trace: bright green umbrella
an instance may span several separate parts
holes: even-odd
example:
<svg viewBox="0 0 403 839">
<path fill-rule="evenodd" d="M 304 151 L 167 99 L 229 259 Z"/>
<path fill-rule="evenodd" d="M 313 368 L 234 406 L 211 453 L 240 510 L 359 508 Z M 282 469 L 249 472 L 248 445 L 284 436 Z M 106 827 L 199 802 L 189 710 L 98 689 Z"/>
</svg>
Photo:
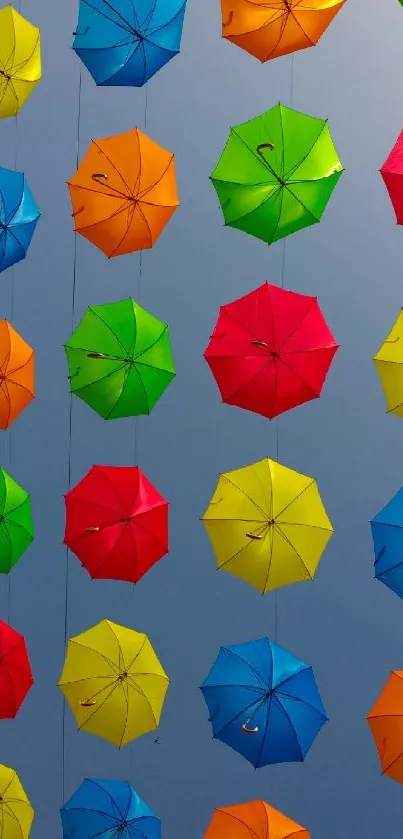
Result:
<svg viewBox="0 0 403 839">
<path fill-rule="evenodd" d="M 170 344 L 168 326 L 130 298 L 122 301 L 88 308 L 83 318 L 65 346 L 69 370 L 71 390 L 105 419 L 149 414 L 174 376 L 175 372 Z"/>
<path fill-rule="evenodd" d="M 32 542 L 34 537 L 34 532 L 32 519 L 31 500 L 30 496 L 5 470 L 0 468 L 0 573 L 6 574 L 10 572 L 21 556 L 25 552 Z"/>
<path fill-rule="evenodd" d="M 211 177 L 222 208 L 225 224 L 239 229 L 256 237 L 269 244 L 312 224 L 319 222 L 333 190 L 343 170 L 331 137 L 326 120 L 315 118 L 278 104 L 267 112 L 247 122 L 232 128 L 221 157 Z"/>
</svg>

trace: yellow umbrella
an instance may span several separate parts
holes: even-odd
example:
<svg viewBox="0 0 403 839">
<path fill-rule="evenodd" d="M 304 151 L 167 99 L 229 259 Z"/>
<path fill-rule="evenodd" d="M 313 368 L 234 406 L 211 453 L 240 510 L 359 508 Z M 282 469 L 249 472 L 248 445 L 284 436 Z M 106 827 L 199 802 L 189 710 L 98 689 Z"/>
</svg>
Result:
<svg viewBox="0 0 403 839">
<path fill-rule="evenodd" d="M 387 411 L 403 418 L 403 311 L 402 308 L 389 334 L 373 359 L 380 379 L 386 402 L 387 407 Z"/>
<path fill-rule="evenodd" d="M 28 98 L 41 78 L 41 53 L 40 30 L 26 19 L 10 5 L 0 9 L 0 119 L 15 116 Z"/>
<path fill-rule="evenodd" d="M 169 683 L 169 678 L 162 667 L 150 642 L 146 635 L 108 620 L 104 620 L 86 631 L 68 640 L 66 657 L 59 684 L 77 722 L 78 728 L 108 740 L 120 748 L 135 738 L 158 727 L 162 709 Z"/>
<path fill-rule="evenodd" d="M 315 480 L 286 467 L 275 461 L 267 458 L 254 464 L 220 475 L 213 497 L 202 519 L 216 556 L 218 568 L 240 577 L 263 593 L 281 586 L 313 578 L 322 554 L 334 530 L 322 502 Z"/>
<path fill-rule="evenodd" d="M 15 770 L 4 765 L 0 765 L 0 836 L 4 839 L 28 839 L 30 833 L 34 815 L 34 810 L 28 798 Z"/>
</svg>

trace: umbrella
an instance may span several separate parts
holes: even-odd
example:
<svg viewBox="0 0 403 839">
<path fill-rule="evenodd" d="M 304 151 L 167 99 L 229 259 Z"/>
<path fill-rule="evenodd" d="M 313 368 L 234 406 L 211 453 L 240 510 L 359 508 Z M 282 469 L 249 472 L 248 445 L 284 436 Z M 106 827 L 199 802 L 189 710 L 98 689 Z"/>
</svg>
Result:
<svg viewBox="0 0 403 839">
<path fill-rule="evenodd" d="M 309 47 L 315 46 L 336 15 L 344 4 L 345 0 L 252 0 L 221 0 L 222 20 L 222 36 L 262 62 Z"/>
<path fill-rule="evenodd" d="M 10 5 L 0 9 L 0 119 L 16 116 L 19 111 L 33 91 L 42 76 L 41 65 L 41 47 L 40 30 L 25 18 Z"/>
<path fill-rule="evenodd" d="M 258 238 L 269 244 L 297 231 L 320 221 L 326 206 L 343 170 L 329 131 L 327 120 L 315 118 L 278 104 L 265 113 L 231 129 L 230 134 L 219 161 L 211 176 L 212 181 L 218 196 L 226 225 L 237 228 Z"/>
<path fill-rule="evenodd" d="M 396 217 L 397 224 L 403 225 L 403 189 L 402 185 L 403 167 L 403 129 L 391 151 L 381 168 L 380 172 L 389 195 Z"/>
<path fill-rule="evenodd" d="M 0 573 L 6 574 L 10 572 L 17 562 L 33 541 L 34 534 L 31 505 L 31 497 L 4 469 L 0 469 Z"/>
<path fill-rule="evenodd" d="M 33 399 L 35 394 L 34 383 L 34 351 L 15 330 L 7 320 L 0 320 L 0 428 L 4 429 L 8 428 L 16 418 Z"/>
<path fill-rule="evenodd" d="M 282 586 L 313 578 L 323 552 L 333 533 L 333 528 L 325 509 L 315 480 L 270 459 L 266 458 L 248 466 L 220 475 L 215 491 L 202 520 L 215 554 L 218 568 L 241 578 L 263 593 Z"/>
<path fill-rule="evenodd" d="M 214 739 L 218 739 L 238 752 L 256 768 L 270 764 L 303 761 L 319 731 L 327 720 L 311 667 L 267 638 L 221 648 L 214 664 L 201 688 L 210 716 Z"/>
<path fill-rule="evenodd" d="M 16 717 L 18 711 L 34 682 L 24 637 L 5 622 L 0 619 L 0 719 L 12 719 Z"/>
<path fill-rule="evenodd" d="M 26 256 L 38 221 L 40 217 L 40 213 L 23 173 L 0 167 L 0 272 L 23 260 Z"/>
<path fill-rule="evenodd" d="M 73 48 L 91 74 L 97 85 L 133 86 L 140 87 L 144 84 L 180 51 L 181 38 L 186 4 L 186 0 L 118 0 L 80 0 L 78 23 Z"/>
<path fill-rule="evenodd" d="M 307 830 L 262 800 L 258 800 L 219 808 L 214 811 L 213 815 L 203 839 L 295 839 L 310 839 L 310 835 Z"/>
<path fill-rule="evenodd" d="M 403 418 L 403 309 L 401 309 L 397 318 L 389 334 L 373 359 L 380 379 L 385 399 L 388 412 Z"/>
<path fill-rule="evenodd" d="M 77 171 L 68 183 L 76 231 L 91 242 L 110 258 L 153 247 L 164 228 L 179 205 L 176 182 L 174 155 L 160 146 L 137 128 L 118 135 L 102 139 L 93 140 Z"/>
<path fill-rule="evenodd" d="M 392 671 L 381 693 L 367 716 L 367 720 L 373 736 L 383 774 L 402 784 L 403 784 L 403 671 Z"/>
<path fill-rule="evenodd" d="M 130 416 L 136 416 L 150 413 L 175 375 L 168 328 L 167 325 L 130 298 L 122 301 L 88 308 L 83 318 L 65 345 L 71 390 L 106 420 Z"/>
<path fill-rule="evenodd" d="M 121 839 L 161 839 L 161 821 L 128 782 L 113 780 L 104 780 L 85 778 L 78 789 L 61 808 L 61 816 L 63 831 L 63 839 L 71 839 L 73 834 L 78 839 L 107 839 L 117 836 Z"/>
<path fill-rule="evenodd" d="M 66 658 L 60 679 L 59 686 L 69 705 L 79 728 L 109 741 L 120 748 L 135 738 L 158 728 L 169 680 L 148 638 L 145 634 L 106 620 L 102 621 L 84 632 L 68 640 Z"/>
<path fill-rule="evenodd" d="M 325 321 L 316 298 L 296 293 L 266 283 L 250 293 L 221 307 L 215 328 L 204 356 L 215 378 L 223 401 L 262 415 L 270 419 L 305 402 L 319 397 L 329 368 L 338 346 Z"/>
<path fill-rule="evenodd" d="M 375 555 L 375 577 L 387 586 L 401 598 L 403 598 L 403 486 L 398 492 L 378 514 L 370 521 Z"/>
<path fill-rule="evenodd" d="M 168 552 L 168 503 L 160 494 L 137 467 L 123 467 L 94 465 L 79 483 L 65 495 L 66 514 L 65 543 L 80 560 L 92 578 L 125 580 L 135 584 L 163 556 Z"/>
<path fill-rule="evenodd" d="M 4 765 L 0 765 L 0 829 L 3 839 L 28 839 L 30 833 L 34 815 L 34 810 L 29 800 L 18 776 L 15 770 Z"/>
</svg>

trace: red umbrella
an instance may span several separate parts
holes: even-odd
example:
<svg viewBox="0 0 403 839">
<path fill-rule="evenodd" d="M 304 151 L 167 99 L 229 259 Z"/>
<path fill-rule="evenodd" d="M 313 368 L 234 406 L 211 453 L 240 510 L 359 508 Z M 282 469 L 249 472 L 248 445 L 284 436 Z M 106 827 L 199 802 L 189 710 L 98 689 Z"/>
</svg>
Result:
<svg viewBox="0 0 403 839">
<path fill-rule="evenodd" d="M 262 415 L 270 419 L 307 401 L 319 397 L 329 368 L 338 346 L 323 317 L 316 298 L 296 293 L 266 283 L 247 295 L 220 308 L 219 317 L 204 356 L 215 378 L 223 401 Z"/>
<path fill-rule="evenodd" d="M 158 492 L 138 467 L 122 467 L 94 465 L 83 479 L 65 495 L 66 521 L 64 543 L 74 552 L 93 579 L 117 579 L 135 583 L 163 556 L 168 552 L 168 503 Z"/>
<path fill-rule="evenodd" d="M 14 719 L 21 705 L 34 682 L 24 637 L 15 630 L 8 624 L 0 620 L 0 719 Z"/>
<path fill-rule="evenodd" d="M 395 211 L 397 224 L 403 224 L 403 131 L 402 131 L 390 153 L 380 170 L 383 179 Z"/>
</svg>

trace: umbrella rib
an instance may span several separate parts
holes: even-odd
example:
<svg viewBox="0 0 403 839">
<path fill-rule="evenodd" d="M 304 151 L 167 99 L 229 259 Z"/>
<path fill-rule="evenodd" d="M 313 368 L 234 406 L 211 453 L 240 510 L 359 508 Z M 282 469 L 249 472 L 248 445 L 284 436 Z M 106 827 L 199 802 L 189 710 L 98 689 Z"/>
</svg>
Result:
<svg viewBox="0 0 403 839">
<path fill-rule="evenodd" d="M 153 365 L 149 365 L 145 363 L 138 360 L 156 346 L 168 331 L 168 325 L 164 323 L 162 330 L 154 340 L 140 353 L 135 357 L 135 364 L 141 364 L 144 366 L 155 366 Z M 163 369 L 162 367 L 158 369 Z"/>
<path fill-rule="evenodd" d="M 140 382 L 146 396 L 147 413 L 150 414 L 148 398 L 148 394 L 140 376 L 136 369 L 136 365 L 134 364 L 131 369 L 129 365 L 125 365 L 127 369 L 126 368 L 122 389 L 117 399 L 105 419 L 108 420 L 116 409 L 119 403 L 122 398 L 126 388 L 129 375 L 131 371 L 134 372 Z"/>
<path fill-rule="evenodd" d="M 225 480 L 238 491 L 248 499 L 257 510 L 261 513 L 263 517 L 263 521 L 266 522 L 268 517 L 267 512 L 262 509 L 256 502 L 253 498 L 248 495 L 244 490 L 231 480 L 228 476 L 229 473 L 223 473 L 221 477 Z"/>
<path fill-rule="evenodd" d="M 90 307 L 90 311 L 94 316 L 100 320 L 103 325 L 113 336 L 116 340 L 118 344 L 121 348 L 124 354 L 126 354 L 126 348 L 125 346 L 117 334 L 107 321 L 92 307 Z"/>
<path fill-rule="evenodd" d="M 126 222 L 126 229 L 120 239 L 116 244 L 109 256 L 113 258 L 127 237 L 130 231 L 133 222 L 134 216 L 136 209 L 136 205 L 134 202 L 126 208 L 127 215 Z"/>
<path fill-rule="evenodd" d="M 263 705 L 261 697 L 259 700 L 255 700 L 250 704 L 240 710 L 234 717 L 229 720 L 218 730 L 214 736 L 214 738 L 219 738 L 223 731 L 235 722 L 241 717 L 244 717 L 255 705 L 259 704 Z"/>
<path fill-rule="evenodd" d="M 89 650 L 92 652 L 94 652 L 106 661 L 112 669 L 113 673 L 119 676 L 119 671 L 116 666 L 112 659 L 111 659 L 103 653 L 97 648 L 92 647 L 82 643 L 74 638 L 70 638 L 68 641 L 68 644 L 82 648 L 84 650 Z M 104 678 L 110 678 L 105 676 Z"/>
<path fill-rule="evenodd" d="M 277 513 L 275 517 L 278 520 L 280 516 L 306 492 L 311 486 L 315 484 L 315 478 L 308 478 L 309 482 L 296 496 Z"/>
<path fill-rule="evenodd" d="M 106 482 L 116 495 L 119 502 L 124 509 L 125 506 L 125 502 L 121 494 L 117 485 L 113 481 L 107 472 L 98 465 L 96 465 L 95 468 L 102 477 L 105 482 Z M 120 511 L 117 506 L 116 513 L 120 515 Z"/>
<path fill-rule="evenodd" d="M 259 681 L 263 683 L 263 688 L 261 689 L 268 687 L 268 681 L 262 677 L 262 676 L 253 666 L 247 659 L 245 659 L 238 653 L 228 647 L 224 647 L 225 651 L 231 654 L 236 657 L 249 667 L 252 673 L 257 677 Z"/>
<path fill-rule="evenodd" d="M 134 197 L 134 194 L 132 190 L 126 180 L 113 161 L 105 151 L 102 147 L 97 140 L 93 140 L 92 142 L 98 150 L 104 157 L 107 160 L 127 189 L 131 197 Z"/>
<path fill-rule="evenodd" d="M 315 146 L 319 140 L 328 123 L 326 118 L 323 122 L 322 126 L 315 139 L 303 157 L 286 173 L 284 173 L 284 179 L 289 180 L 292 175 L 296 172 L 307 159 L 313 150 Z"/>
<path fill-rule="evenodd" d="M 147 194 L 153 190 L 160 184 L 166 175 L 173 163 L 175 158 L 174 154 L 171 154 L 167 163 L 165 169 L 163 169 L 158 179 L 151 184 L 142 191 L 139 190 L 138 196 L 138 200 L 144 203 L 148 203 L 144 199 Z M 160 206 L 159 204 L 154 206 Z M 140 175 L 141 177 L 141 170 Z"/>
</svg>

